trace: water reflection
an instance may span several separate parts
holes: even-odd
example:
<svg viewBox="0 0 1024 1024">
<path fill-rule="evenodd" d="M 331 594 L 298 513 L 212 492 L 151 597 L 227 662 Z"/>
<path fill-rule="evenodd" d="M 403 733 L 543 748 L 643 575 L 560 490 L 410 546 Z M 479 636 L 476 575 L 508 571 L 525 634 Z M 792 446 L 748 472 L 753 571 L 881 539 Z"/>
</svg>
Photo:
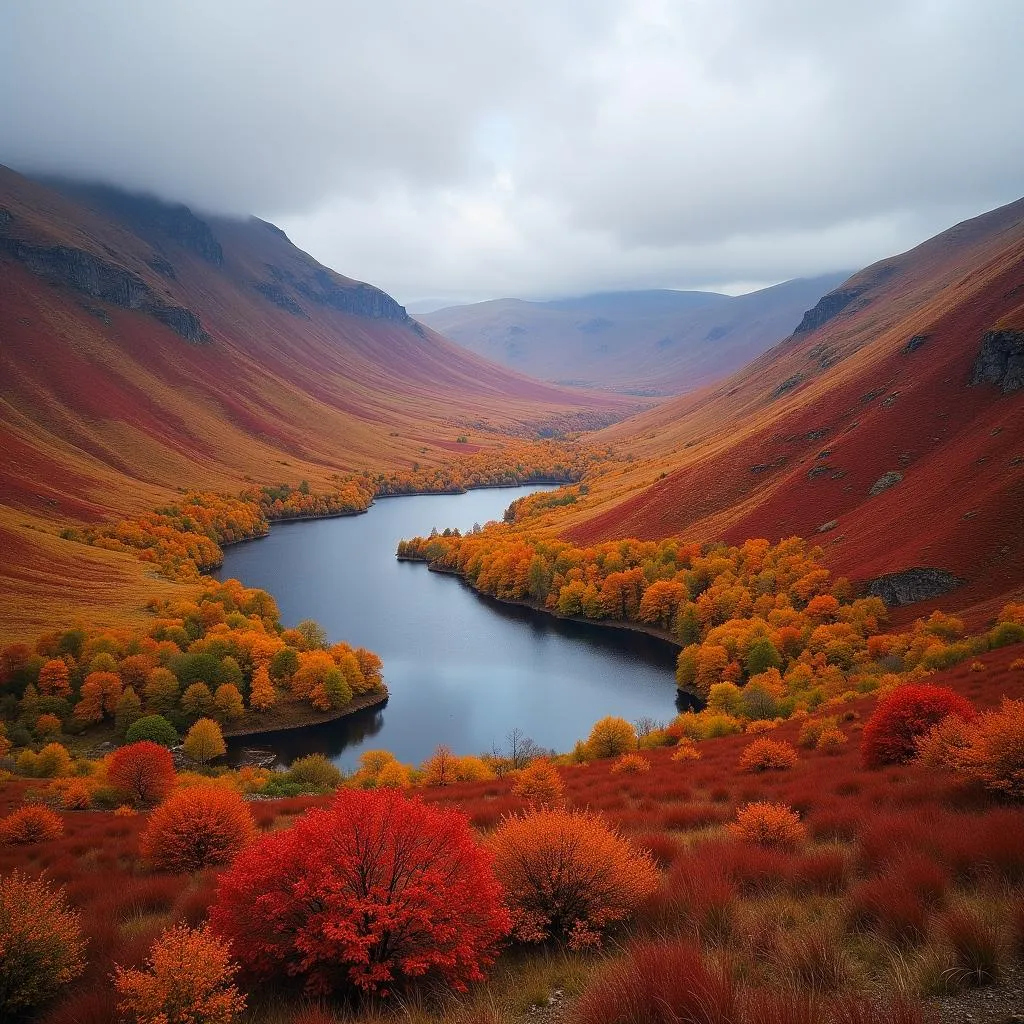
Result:
<svg viewBox="0 0 1024 1024">
<path fill-rule="evenodd" d="M 384 746 L 405 761 L 420 762 L 441 742 L 461 753 L 475 753 L 501 746 L 508 731 L 518 727 L 542 746 L 567 750 L 604 714 L 666 721 L 687 704 L 677 696 L 673 674 L 676 648 L 668 642 L 639 633 L 558 619 L 526 607 L 505 604 L 479 594 L 454 577 L 429 572 L 424 566 L 395 560 L 397 540 L 447 526 L 468 527 L 500 516 L 509 502 L 538 487 L 474 491 L 464 495 L 414 496 L 379 502 L 364 516 L 276 525 L 266 539 L 228 549 L 221 574 L 273 592 L 287 626 L 309 616 L 322 622 L 331 638 L 375 649 L 381 656 L 392 697 L 387 705 L 320 726 L 240 739 L 232 745 L 274 749 L 285 763 L 304 753 L 323 752 L 345 767 L 353 767 L 361 750 Z"/>
</svg>

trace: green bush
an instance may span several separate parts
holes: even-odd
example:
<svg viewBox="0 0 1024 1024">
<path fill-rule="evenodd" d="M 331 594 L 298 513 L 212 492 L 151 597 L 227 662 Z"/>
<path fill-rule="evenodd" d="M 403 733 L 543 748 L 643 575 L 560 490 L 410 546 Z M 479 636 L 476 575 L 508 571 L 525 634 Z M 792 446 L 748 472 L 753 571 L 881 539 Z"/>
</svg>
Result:
<svg viewBox="0 0 1024 1024">
<path fill-rule="evenodd" d="M 292 765 L 286 774 L 288 782 L 298 785 L 304 790 L 325 791 L 337 789 L 343 781 L 343 776 L 339 769 L 322 754 L 313 754 L 297 759 Z"/>
<path fill-rule="evenodd" d="M 136 720 L 128 729 L 126 733 L 126 742 L 130 744 L 144 740 L 149 740 L 169 748 L 179 744 L 179 735 L 172 724 L 165 717 L 158 715 L 149 715 Z"/>
<path fill-rule="evenodd" d="M 989 635 L 990 644 L 992 648 L 1000 647 L 1019 642 L 1024 642 L 1024 624 L 1009 622 L 1003 622 L 996 625 Z"/>
</svg>

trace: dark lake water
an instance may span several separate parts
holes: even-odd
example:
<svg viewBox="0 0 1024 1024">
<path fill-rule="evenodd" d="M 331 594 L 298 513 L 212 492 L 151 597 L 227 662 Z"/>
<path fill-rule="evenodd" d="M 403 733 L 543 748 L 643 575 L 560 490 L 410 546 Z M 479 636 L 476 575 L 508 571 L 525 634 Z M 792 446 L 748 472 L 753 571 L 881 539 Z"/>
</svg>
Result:
<svg viewBox="0 0 1024 1024">
<path fill-rule="evenodd" d="M 369 648 L 380 654 L 391 696 L 387 704 L 325 725 L 259 736 L 234 743 L 276 750 L 284 764 L 306 753 L 323 752 L 344 768 L 354 767 L 361 750 L 386 747 L 404 762 L 420 763 L 442 742 L 461 755 L 501 748 L 510 729 L 518 728 L 542 746 L 564 751 L 587 735 L 594 721 L 608 714 L 668 721 L 678 710 L 674 679 L 675 647 L 642 634 L 564 621 L 531 609 L 506 605 L 476 593 L 455 577 L 432 573 L 422 564 L 396 561 L 398 540 L 451 526 L 463 530 L 501 516 L 510 501 L 543 488 L 535 486 L 478 490 L 461 495 L 408 496 L 378 500 L 366 515 L 276 524 L 267 538 L 228 548 L 219 576 L 271 591 L 287 627 L 309 617 L 323 624 L 331 640 Z"/>
</svg>

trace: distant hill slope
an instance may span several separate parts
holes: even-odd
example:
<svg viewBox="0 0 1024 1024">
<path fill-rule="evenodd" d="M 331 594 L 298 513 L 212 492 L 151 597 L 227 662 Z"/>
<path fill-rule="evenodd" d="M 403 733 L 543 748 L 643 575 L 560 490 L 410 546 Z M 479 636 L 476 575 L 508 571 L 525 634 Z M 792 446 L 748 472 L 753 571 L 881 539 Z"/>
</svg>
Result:
<svg viewBox="0 0 1024 1024">
<path fill-rule="evenodd" d="M 474 352 L 529 375 L 558 382 L 589 385 L 650 394 L 679 394 L 699 388 L 736 370 L 788 335 L 818 299 L 846 277 L 846 273 L 796 280 L 734 298 L 711 292 L 661 290 L 609 293 L 545 302 L 503 299 L 416 315 L 417 319 Z"/>
<path fill-rule="evenodd" d="M 744 539 L 798 534 L 820 542 L 832 567 L 862 582 L 916 568 L 943 570 L 965 582 L 945 603 L 965 607 L 1024 587 L 1024 199 L 954 227 L 910 251 L 864 269 L 823 297 L 789 338 L 733 376 L 702 392 L 666 403 L 597 435 L 627 447 L 635 461 L 625 474 L 600 486 L 594 504 L 577 512 L 571 535 L 584 542 L 623 536 Z M 929 591 L 924 576 L 892 581 L 907 597 Z"/>
<path fill-rule="evenodd" d="M 527 436 L 541 427 L 603 426 L 638 405 L 615 396 L 562 391 L 487 363 L 412 320 L 395 300 L 378 289 L 336 274 L 296 248 L 279 229 L 262 221 L 198 217 L 189 209 L 104 188 L 34 181 L 0 167 L 0 527 L 2 612 L 22 615 L 33 593 L 81 574 L 82 550 L 41 538 L 61 523 L 101 519 L 162 504 L 177 487 L 197 487 L 236 492 L 249 481 L 327 484 L 332 473 L 352 469 L 381 470 L 436 463 L 465 448 L 455 438 L 468 433 L 470 446 L 499 443 L 509 433 Z"/>
</svg>

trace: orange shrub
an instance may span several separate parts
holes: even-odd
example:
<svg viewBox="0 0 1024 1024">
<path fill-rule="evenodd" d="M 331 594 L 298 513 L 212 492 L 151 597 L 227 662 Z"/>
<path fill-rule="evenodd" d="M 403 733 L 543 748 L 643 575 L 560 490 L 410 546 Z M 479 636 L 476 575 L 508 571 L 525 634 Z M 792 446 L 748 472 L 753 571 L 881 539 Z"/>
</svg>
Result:
<svg viewBox="0 0 1024 1024">
<path fill-rule="evenodd" d="M 120 747 L 109 756 L 106 767 L 108 779 L 112 785 L 136 803 L 151 804 L 159 802 L 173 787 L 175 775 L 172 755 L 168 749 L 152 741 L 146 740 Z"/>
<path fill-rule="evenodd" d="M 730 833 L 741 841 L 765 847 L 791 849 L 800 845 L 806 837 L 806 829 L 796 812 L 786 804 L 766 802 L 752 802 L 737 810 L 737 820 L 729 826 Z"/>
<path fill-rule="evenodd" d="M 28 844 L 49 841 L 59 838 L 64 833 L 64 823 L 58 814 L 46 807 L 35 804 L 29 804 L 14 811 L 0 821 L 0 844 Z"/>
<path fill-rule="evenodd" d="M 17 1019 L 81 975 L 84 969 L 84 946 L 79 915 L 68 908 L 62 890 L 53 890 L 44 879 L 30 879 L 16 871 L 0 878 L 0 1020 Z"/>
<path fill-rule="evenodd" d="M 237 791 L 219 786 L 199 785 L 179 790 L 152 812 L 140 842 L 141 853 L 161 870 L 177 872 L 192 872 L 204 867 L 227 863 L 256 836 L 256 828 L 247 806 Z"/>
<path fill-rule="evenodd" d="M 537 758 L 531 762 L 518 773 L 512 788 L 514 794 L 532 803 L 543 804 L 553 804 L 561 800 L 563 793 L 563 786 L 561 778 L 555 766 L 547 759 Z"/>
<path fill-rule="evenodd" d="M 841 752 L 842 748 L 848 741 L 847 737 L 839 728 L 829 728 L 822 731 L 818 737 L 816 745 L 816 749 L 831 755 L 835 755 Z"/>
<path fill-rule="evenodd" d="M 126 970 L 117 966 L 114 981 L 119 997 L 118 1009 L 124 1019 L 140 1024 L 231 1024 L 245 1008 L 246 999 L 232 982 L 239 968 L 230 959 L 230 946 L 204 927 L 193 930 L 185 926 L 176 926 L 164 931 L 154 944 L 145 970 Z"/>
<path fill-rule="evenodd" d="M 745 772 L 779 771 L 788 769 L 794 766 L 798 759 L 798 752 L 790 743 L 760 737 L 745 748 L 738 763 L 739 770 Z"/>
<path fill-rule="evenodd" d="M 670 759 L 676 761 L 699 760 L 702 756 L 693 741 L 683 736 L 678 742 Z"/>
<path fill-rule="evenodd" d="M 610 770 L 614 774 L 639 774 L 650 771 L 650 763 L 646 758 L 637 753 L 628 753 L 621 756 L 614 762 Z"/>
<path fill-rule="evenodd" d="M 599 944 L 602 932 L 610 925 L 627 917 L 641 901 L 651 895 L 658 886 L 658 873 L 650 857 L 608 826 L 601 817 L 584 812 L 545 809 L 505 818 L 489 841 L 495 860 L 495 873 L 504 887 L 513 919 L 514 933 L 521 941 L 540 942 L 550 938 L 566 939 L 573 949 Z"/>
</svg>

